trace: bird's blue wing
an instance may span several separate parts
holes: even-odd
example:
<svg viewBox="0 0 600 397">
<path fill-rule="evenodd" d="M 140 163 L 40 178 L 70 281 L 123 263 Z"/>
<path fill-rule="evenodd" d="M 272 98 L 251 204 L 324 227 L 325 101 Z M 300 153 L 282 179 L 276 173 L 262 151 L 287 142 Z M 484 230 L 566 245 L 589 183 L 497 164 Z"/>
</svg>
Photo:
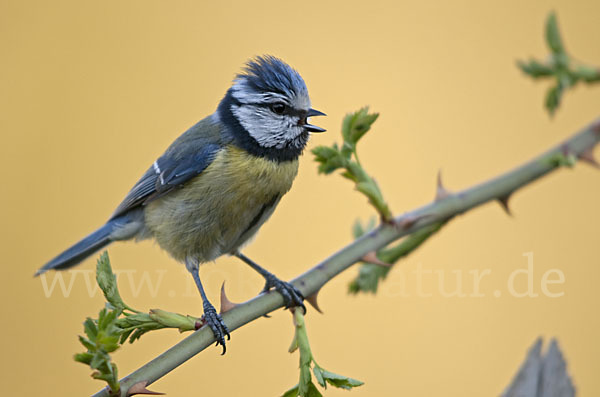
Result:
<svg viewBox="0 0 600 397">
<path fill-rule="evenodd" d="M 222 148 L 217 144 L 205 144 L 200 150 L 192 154 L 188 154 L 182 158 L 174 158 L 170 156 L 168 152 L 164 155 L 157 159 L 130 191 L 125 198 L 112 215 L 111 219 L 121 215 L 134 208 L 147 203 L 152 200 L 159 198 L 182 186 L 188 181 L 201 173 L 213 160 L 216 154 Z"/>
</svg>

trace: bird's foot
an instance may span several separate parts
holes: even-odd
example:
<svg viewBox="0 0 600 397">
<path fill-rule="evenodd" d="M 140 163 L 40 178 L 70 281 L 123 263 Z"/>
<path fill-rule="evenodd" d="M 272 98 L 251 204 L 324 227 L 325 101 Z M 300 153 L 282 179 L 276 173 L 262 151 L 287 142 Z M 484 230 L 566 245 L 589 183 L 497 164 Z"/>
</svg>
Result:
<svg viewBox="0 0 600 397">
<path fill-rule="evenodd" d="M 273 288 L 282 295 L 285 304 L 285 308 L 300 307 L 303 309 L 304 313 L 306 313 L 306 308 L 303 302 L 304 301 L 304 297 L 300 291 L 296 287 L 289 283 L 281 280 L 272 274 L 265 277 L 266 283 L 263 292 L 268 292 L 272 288 Z"/>
<path fill-rule="evenodd" d="M 203 323 L 208 325 L 212 331 L 216 339 L 216 346 L 221 345 L 223 348 L 222 355 L 224 355 L 226 351 L 225 335 L 229 341 L 230 337 L 230 334 L 228 329 L 222 318 L 216 311 L 213 305 L 209 301 L 204 301 L 203 308 L 204 308 Z"/>
</svg>

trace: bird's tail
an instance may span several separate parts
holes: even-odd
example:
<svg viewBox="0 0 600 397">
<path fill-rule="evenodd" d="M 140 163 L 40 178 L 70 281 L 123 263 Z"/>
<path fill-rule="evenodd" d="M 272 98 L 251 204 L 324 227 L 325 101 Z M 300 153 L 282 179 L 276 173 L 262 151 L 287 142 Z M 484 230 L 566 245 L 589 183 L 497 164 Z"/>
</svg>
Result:
<svg viewBox="0 0 600 397">
<path fill-rule="evenodd" d="M 54 258 L 47 263 L 36 272 L 35 276 L 42 274 L 49 270 L 61 270 L 73 267 L 88 257 L 109 244 L 113 241 L 110 236 L 119 225 L 119 218 L 109 221 L 101 227 Z"/>
</svg>

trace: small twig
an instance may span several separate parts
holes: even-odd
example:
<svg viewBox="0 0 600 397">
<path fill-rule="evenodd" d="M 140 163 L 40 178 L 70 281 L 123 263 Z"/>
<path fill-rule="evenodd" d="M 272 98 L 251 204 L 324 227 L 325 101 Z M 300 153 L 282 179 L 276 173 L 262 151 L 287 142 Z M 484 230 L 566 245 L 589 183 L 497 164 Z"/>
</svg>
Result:
<svg viewBox="0 0 600 397">
<path fill-rule="evenodd" d="M 300 371 L 299 382 L 292 388 L 284 393 L 282 397 L 321 397 L 322 395 L 318 390 L 312 379 L 311 372 L 312 371 L 317 382 L 322 388 L 326 389 L 328 384 L 335 387 L 349 390 L 355 387 L 362 386 L 364 382 L 342 375 L 337 374 L 326 370 L 317 363 L 311 350 L 305 323 L 303 310 L 292 310 L 295 329 L 294 339 L 288 351 L 292 353 L 299 350 L 299 363 Z"/>
<path fill-rule="evenodd" d="M 561 103 L 563 94 L 577 85 L 581 83 L 588 84 L 600 83 L 600 68 L 588 66 L 576 61 L 567 51 L 563 42 L 558 26 L 557 17 L 553 11 L 548 16 L 545 29 L 545 37 L 550 53 L 544 61 L 533 59 L 526 61 L 518 61 L 517 66 L 526 74 L 534 79 L 554 80 L 553 84 L 547 91 L 545 102 L 545 106 L 552 117 Z"/>
</svg>

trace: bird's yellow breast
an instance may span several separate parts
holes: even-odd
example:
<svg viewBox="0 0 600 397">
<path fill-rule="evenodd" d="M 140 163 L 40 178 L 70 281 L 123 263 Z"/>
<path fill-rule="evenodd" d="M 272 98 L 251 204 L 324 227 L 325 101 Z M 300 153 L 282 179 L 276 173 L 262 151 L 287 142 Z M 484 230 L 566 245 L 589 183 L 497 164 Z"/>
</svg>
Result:
<svg viewBox="0 0 600 397">
<path fill-rule="evenodd" d="M 190 181 L 183 187 L 149 203 L 145 210 L 145 219 L 148 230 L 154 237 L 162 248 L 169 252 L 176 260 L 184 261 L 190 257 L 200 262 L 204 262 L 216 259 L 220 255 L 233 252 L 254 234 L 258 228 L 268 218 L 281 197 L 290 189 L 298 170 L 298 160 L 278 162 L 251 155 L 234 146 L 228 146 L 217 153 L 213 161 L 201 174 Z"/>
</svg>

